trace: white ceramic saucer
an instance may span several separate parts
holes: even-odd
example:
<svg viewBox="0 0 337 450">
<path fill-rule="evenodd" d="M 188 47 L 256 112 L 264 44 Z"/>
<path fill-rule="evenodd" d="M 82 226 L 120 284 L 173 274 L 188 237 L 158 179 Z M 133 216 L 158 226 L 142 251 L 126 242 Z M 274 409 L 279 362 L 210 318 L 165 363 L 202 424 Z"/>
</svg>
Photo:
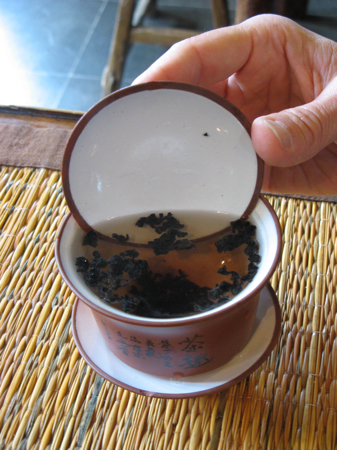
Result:
<svg viewBox="0 0 337 450">
<path fill-rule="evenodd" d="M 109 350 L 104 341 L 89 307 L 81 301 L 77 299 L 73 308 L 72 329 L 75 342 L 82 356 L 89 365 L 104 378 L 128 390 L 148 396 L 167 398 L 193 397 L 207 394 L 225 389 L 237 383 L 256 370 L 269 355 L 277 342 L 281 327 L 281 315 L 278 300 L 272 288 L 268 284 L 261 292 L 253 333 L 250 340 L 240 353 L 235 356 L 232 360 L 223 366 L 210 372 L 180 379 L 176 379 L 153 376 L 134 369 L 122 362 Z"/>
</svg>

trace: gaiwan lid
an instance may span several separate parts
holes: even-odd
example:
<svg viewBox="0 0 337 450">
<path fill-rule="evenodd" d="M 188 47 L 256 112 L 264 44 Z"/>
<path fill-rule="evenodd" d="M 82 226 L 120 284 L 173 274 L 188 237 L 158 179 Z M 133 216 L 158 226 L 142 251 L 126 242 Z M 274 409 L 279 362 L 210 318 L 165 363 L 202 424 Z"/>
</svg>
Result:
<svg viewBox="0 0 337 450">
<path fill-rule="evenodd" d="M 261 189 L 263 174 L 263 163 L 254 150 L 250 136 L 250 123 L 236 107 L 221 97 L 203 88 L 187 84 L 172 82 L 151 82 L 146 84 L 128 87 L 107 96 L 90 109 L 79 121 L 73 130 L 66 147 L 63 162 L 62 172 L 64 191 L 68 205 L 75 219 L 82 228 L 88 231 L 93 229 L 103 235 L 109 235 L 107 224 L 114 218 L 154 212 L 189 211 L 216 212 L 228 214 L 228 222 L 236 218 L 247 218 L 254 208 Z M 211 221 L 208 235 L 220 231 L 218 221 Z"/>
</svg>

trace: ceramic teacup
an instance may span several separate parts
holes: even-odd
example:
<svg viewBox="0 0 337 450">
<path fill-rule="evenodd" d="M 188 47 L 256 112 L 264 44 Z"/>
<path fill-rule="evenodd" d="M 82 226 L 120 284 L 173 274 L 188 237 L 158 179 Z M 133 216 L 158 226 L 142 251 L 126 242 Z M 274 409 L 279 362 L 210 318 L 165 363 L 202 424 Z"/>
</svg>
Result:
<svg viewBox="0 0 337 450">
<path fill-rule="evenodd" d="M 261 197 L 249 219 L 257 228 L 257 237 L 260 247 L 261 260 L 257 274 L 251 283 L 230 302 L 213 310 L 182 318 L 164 319 L 154 319 L 135 316 L 113 308 L 101 301 L 91 289 L 84 283 L 82 275 L 78 273 L 75 264 L 75 259 L 83 254 L 82 240 L 86 233 L 77 223 L 70 213 L 60 230 L 56 244 L 56 251 L 58 266 L 65 281 L 79 299 L 90 307 L 107 346 L 119 359 L 138 370 L 165 377 L 179 377 L 193 375 L 214 369 L 224 364 L 244 347 L 252 333 L 260 292 L 268 282 L 279 260 L 281 237 L 277 217 L 268 202 Z"/>
<path fill-rule="evenodd" d="M 256 155 L 251 142 L 249 122 L 233 105 L 204 89 L 178 83 L 152 83 L 125 89 L 105 98 L 84 115 L 70 137 L 63 162 L 63 180 L 65 193 L 71 212 L 61 227 L 56 243 L 56 256 L 59 269 L 65 281 L 80 300 L 90 307 L 107 346 L 122 361 L 138 370 L 160 376 L 180 378 L 210 371 L 225 364 L 245 346 L 252 333 L 261 290 L 268 282 L 279 260 L 281 248 L 281 235 L 278 220 L 268 201 L 259 194 L 262 182 L 263 164 Z M 88 231 L 94 230 L 104 238 L 108 233 L 110 221 L 116 217 L 150 211 L 161 211 L 184 210 L 223 211 L 231 217 L 247 219 L 255 226 L 261 261 L 255 278 L 229 302 L 211 310 L 183 317 L 161 318 L 140 317 L 124 312 L 105 303 L 86 285 L 75 264 L 76 258 L 83 255 L 83 238 Z M 208 234 L 219 232 L 219 225 L 214 223 Z"/>
</svg>

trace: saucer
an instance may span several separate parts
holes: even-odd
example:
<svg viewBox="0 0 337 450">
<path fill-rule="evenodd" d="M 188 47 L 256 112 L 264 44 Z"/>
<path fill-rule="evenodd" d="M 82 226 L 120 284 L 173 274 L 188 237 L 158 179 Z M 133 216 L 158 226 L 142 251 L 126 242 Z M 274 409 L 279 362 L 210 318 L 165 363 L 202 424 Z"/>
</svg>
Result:
<svg viewBox="0 0 337 450">
<path fill-rule="evenodd" d="M 104 378 L 121 387 L 134 392 L 151 397 L 172 398 L 181 398 L 201 396 L 226 389 L 237 383 L 251 374 L 267 359 L 277 342 L 281 328 L 281 315 L 278 300 L 271 286 L 267 285 L 261 292 L 252 335 L 245 347 L 228 363 L 212 371 L 198 375 L 178 379 L 153 376 L 136 370 L 122 362 L 108 349 L 100 332 L 90 308 L 77 298 L 73 308 L 72 319 L 72 330 L 75 342 L 80 353 L 90 367 Z"/>
</svg>

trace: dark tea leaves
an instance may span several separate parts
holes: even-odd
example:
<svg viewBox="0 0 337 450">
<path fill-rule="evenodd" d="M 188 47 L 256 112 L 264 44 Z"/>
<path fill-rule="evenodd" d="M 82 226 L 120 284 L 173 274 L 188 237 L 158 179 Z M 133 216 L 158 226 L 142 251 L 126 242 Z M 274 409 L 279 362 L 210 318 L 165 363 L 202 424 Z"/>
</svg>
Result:
<svg viewBox="0 0 337 450">
<path fill-rule="evenodd" d="M 129 236 L 127 233 L 124 237 L 124 235 L 121 235 L 114 233 L 113 232 L 112 237 L 115 239 L 121 244 L 125 244 L 128 240 L 129 242 Z"/>
<path fill-rule="evenodd" d="M 148 242 L 148 244 L 154 251 L 155 255 L 159 255 L 166 254 L 171 251 L 176 250 L 187 250 L 192 248 L 195 246 L 192 242 L 187 239 L 176 239 L 187 235 L 187 232 L 182 232 L 176 229 L 171 229 L 163 234 L 158 238 Z"/>
<path fill-rule="evenodd" d="M 185 225 L 181 224 L 170 212 L 165 215 L 161 213 L 157 216 L 156 214 L 151 214 L 146 217 L 142 217 L 136 222 L 136 226 L 140 227 L 149 226 L 155 230 L 157 234 L 161 234 L 170 229 L 174 229 L 178 230 L 184 228 Z"/>
<path fill-rule="evenodd" d="M 96 232 L 92 230 L 85 235 L 83 239 L 83 245 L 89 245 L 93 247 L 97 247 L 98 243 L 98 236 Z"/>
<path fill-rule="evenodd" d="M 221 253 L 232 252 L 243 246 L 239 253 L 246 261 L 245 266 L 248 273 L 240 274 L 234 270 L 227 270 L 226 266 L 222 265 L 217 272 L 224 280 L 215 284 L 213 288 L 199 285 L 191 281 L 183 271 L 177 268 L 176 274 L 155 271 L 157 264 L 152 262 L 151 270 L 147 260 L 139 258 L 139 252 L 134 249 L 128 250 L 107 258 L 102 258 L 98 251 L 94 251 L 92 260 L 80 256 L 76 261 L 77 271 L 82 274 L 87 285 L 95 290 L 96 294 L 105 302 L 112 305 L 117 305 L 125 312 L 145 317 L 162 318 L 178 317 L 198 313 L 212 309 L 228 302 L 244 288 L 256 275 L 261 258 L 258 253 L 259 245 L 255 238 L 256 232 L 256 227 L 246 221 L 240 221 L 231 222 L 231 233 L 223 236 L 213 244 L 215 253 Z M 185 227 L 171 214 L 152 214 L 146 217 L 142 217 L 135 223 L 139 227 L 150 226 L 161 236 L 148 242 L 148 246 L 153 250 L 155 255 L 166 255 L 172 251 L 190 250 L 194 248 L 195 244 L 186 238 L 187 233 L 181 230 Z M 113 234 L 113 238 L 122 244 L 126 244 L 130 236 Z M 87 240 L 90 244 L 95 243 L 95 238 L 92 234 Z"/>
<path fill-rule="evenodd" d="M 189 250 L 195 246 L 189 239 L 179 239 L 186 237 L 187 233 L 179 230 L 184 229 L 185 225 L 181 224 L 170 212 L 165 215 L 161 213 L 159 215 L 151 214 L 146 217 L 142 217 L 136 222 L 136 226 L 141 227 L 148 226 L 154 229 L 156 233 L 161 235 L 160 237 L 148 242 L 148 244 L 154 251 L 155 255 L 163 255 L 174 250 Z"/>
</svg>

